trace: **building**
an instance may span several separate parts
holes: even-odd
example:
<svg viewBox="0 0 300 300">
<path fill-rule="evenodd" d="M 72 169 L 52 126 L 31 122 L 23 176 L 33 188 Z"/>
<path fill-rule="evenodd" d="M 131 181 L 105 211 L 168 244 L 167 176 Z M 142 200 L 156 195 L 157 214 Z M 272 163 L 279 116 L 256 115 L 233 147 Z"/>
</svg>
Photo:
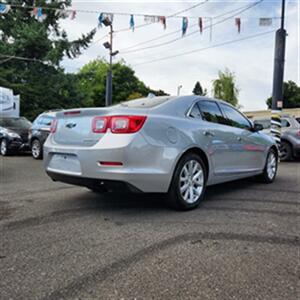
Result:
<svg viewBox="0 0 300 300">
<path fill-rule="evenodd" d="M 253 119 L 271 118 L 271 110 L 260 110 L 258 111 L 245 111 L 244 113 L 248 118 Z M 284 109 L 282 110 L 282 114 L 298 117 L 300 117 L 300 107 L 298 108 Z"/>
</svg>

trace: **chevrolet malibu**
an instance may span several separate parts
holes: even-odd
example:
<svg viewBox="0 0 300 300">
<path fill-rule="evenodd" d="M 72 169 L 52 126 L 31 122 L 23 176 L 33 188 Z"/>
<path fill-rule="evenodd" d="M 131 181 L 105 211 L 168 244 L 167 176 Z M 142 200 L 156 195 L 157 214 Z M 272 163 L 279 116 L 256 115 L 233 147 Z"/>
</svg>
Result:
<svg viewBox="0 0 300 300">
<path fill-rule="evenodd" d="M 166 198 L 174 209 L 185 210 L 196 208 L 203 198 L 207 186 L 253 176 L 266 183 L 272 183 L 276 176 L 278 164 L 278 151 L 274 140 L 260 131 L 263 127 L 259 124 L 254 124 L 235 108 L 223 101 L 197 96 L 186 96 L 174 97 L 168 96 L 139 99 L 104 108 L 89 108 L 69 110 L 58 112 L 51 128 L 51 132 L 44 146 L 44 161 L 46 172 L 53 180 L 86 187 L 96 192 L 128 190 L 133 192 L 158 193 L 167 193 Z"/>
</svg>

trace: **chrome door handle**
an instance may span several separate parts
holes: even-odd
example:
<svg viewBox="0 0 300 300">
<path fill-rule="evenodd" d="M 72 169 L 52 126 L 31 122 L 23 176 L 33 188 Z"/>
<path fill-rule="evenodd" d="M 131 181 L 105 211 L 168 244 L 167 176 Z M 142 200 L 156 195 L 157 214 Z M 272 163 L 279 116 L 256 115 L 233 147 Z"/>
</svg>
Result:
<svg viewBox="0 0 300 300">
<path fill-rule="evenodd" d="M 242 138 L 241 137 L 237 137 L 238 142 L 239 141 L 242 141 Z"/>
<path fill-rule="evenodd" d="M 205 131 L 202 133 L 206 136 L 213 136 L 216 135 L 212 132 L 208 131 Z"/>
</svg>

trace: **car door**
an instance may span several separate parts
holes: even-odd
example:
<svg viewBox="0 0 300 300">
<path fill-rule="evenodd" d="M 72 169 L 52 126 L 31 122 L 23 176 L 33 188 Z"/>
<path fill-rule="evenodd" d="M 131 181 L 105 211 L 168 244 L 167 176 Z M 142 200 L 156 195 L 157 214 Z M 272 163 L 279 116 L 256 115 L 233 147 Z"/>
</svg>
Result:
<svg viewBox="0 0 300 300">
<path fill-rule="evenodd" d="M 221 109 L 223 113 L 226 118 L 226 123 L 231 129 L 234 135 L 234 144 L 232 145 L 238 151 L 235 151 L 237 156 L 235 163 L 236 167 L 243 173 L 251 172 L 255 172 L 262 169 L 265 163 L 265 154 L 268 146 L 264 143 L 264 139 L 262 139 L 259 132 L 254 132 L 252 129 L 252 124 L 244 115 L 234 108 L 224 103 L 219 103 Z"/>
<path fill-rule="evenodd" d="M 224 126 L 224 121 L 225 119 L 216 101 L 208 100 L 200 100 L 197 104 L 202 116 L 202 121 L 199 134 L 201 138 L 199 142 L 201 148 L 204 144 L 208 154 L 212 165 L 213 174 L 219 176 L 220 182 L 222 177 L 226 176 L 231 175 L 236 157 L 236 150 L 231 149 L 231 142 L 233 138 L 233 134 L 231 128 L 228 126 Z"/>
</svg>

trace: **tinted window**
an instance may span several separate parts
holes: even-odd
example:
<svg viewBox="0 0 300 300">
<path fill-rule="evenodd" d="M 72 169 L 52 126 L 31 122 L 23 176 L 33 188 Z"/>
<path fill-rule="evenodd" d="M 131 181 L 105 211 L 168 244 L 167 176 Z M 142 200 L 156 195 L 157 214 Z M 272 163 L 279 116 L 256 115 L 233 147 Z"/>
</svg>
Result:
<svg viewBox="0 0 300 300">
<path fill-rule="evenodd" d="M 227 120 L 227 125 L 244 129 L 248 129 L 252 127 L 251 126 L 249 122 L 243 115 L 233 108 L 227 105 L 221 103 L 220 105 L 225 116 Z"/>
<path fill-rule="evenodd" d="M 39 120 L 39 124 L 46 126 L 51 126 L 51 123 L 53 119 L 53 117 L 49 116 L 44 116 Z"/>
<path fill-rule="evenodd" d="M 10 128 L 21 128 L 28 129 L 31 125 L 31 123 L 25 118 L 0 118 L 0 126 Z"/>
<path fill-rule="evenodd" d="M 144 98 L 123 102 L 119 105 L 126 107 L 133 108 L 152 108 L 167 102 L 173 98 L 171 97 L 152 97 L 154 98 L 148 97 L 150 98 Z"/>
<path fill-rule="evenodd" d="M 287 119 L 282 119 L 281 122 L 281 126 L 284 127 L 290 127 L 290 124 Z"/>
<path fill-rule="evenodd" d="M 203 101 L 203 100 L 198 102 L 198 105 L 200 109 L 201 113 L 203 119 L 209 122 L 218 123 L 222 123 L 224 122 L 224 118 L 216 102 L 210 101 Z"/>
<path fill-rule="evenodd" d="M 263 127 L 263 129 L 269 129 L 271 127 L 271 123 L 270 119 L 266 119 L 264 120 L 255 120 L 254 123 L 257 124 L 261 124 Z"/>
<path fill-rule="evenodd" d="M 199 109 L 197 105 L 198 104 L 195 104 L 190 112 L 189 116 L 193 118 L 200 118 L 201 120 L 201 114 Z"/>
</svg>

